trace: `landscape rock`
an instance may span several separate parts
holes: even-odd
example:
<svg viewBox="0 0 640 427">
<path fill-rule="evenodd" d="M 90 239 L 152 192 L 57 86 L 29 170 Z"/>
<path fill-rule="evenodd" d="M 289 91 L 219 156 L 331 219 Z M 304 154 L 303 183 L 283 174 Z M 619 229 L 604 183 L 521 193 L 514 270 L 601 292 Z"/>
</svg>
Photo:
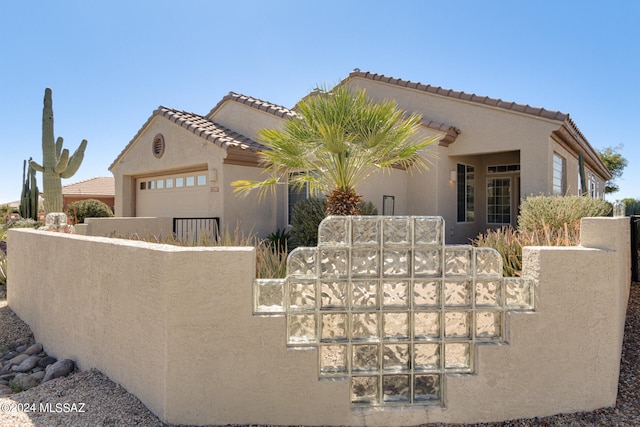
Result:
<svg viewBox="0 0 640 427">
<path fill-rule="evenodd" d="M 8 346 L 10 349 L 15 350 L 19 347 L 27 344 L 30 342 L 30 338 L 26 337 L 24 337 L 13 341 L 14 342 L 8 344 Z"/>
<path fill-rule="evenodd" d="M 57 363 L 57 359 L 51 356 L 44 356 L 38 363 L 38 367 L 42 368 L 46 368 L 47 366 L 55 363 L 56 361 Z"/>
<path fill-rule="evenodd" d="M 35 367 L 37 366 L 37 364 L 41 358 L 38 356 L 29 356 L 22 362 L 17 366 L 13 366 L 12 369 L 15 372 L 21 373 L 24 372 L 31 370 Z"/>
<path fill-rule="evenodd" d="M 40 353 L 43 351 L 43 347 L 42 344 L 38 343 L 36 343 L 26 349 L 24 352 L 25 353 L 29 355 L 35 355 Z"/>
<path fill-rule="evenodd" d="M 13 380 L 16 386 L 22 390 L 26 390 L 34 387 L 38 385 L 39 381 L 31 376 L 30 374 L 23 373 L 19 373 Z"/>
<path fill-rule="evenodd" d="M 64 359 L 53 364 L 48 367 L 45 371 L 45 375 L 41 383 L 46 383 L 46 382 L 59 377 L 63 377 L 69 375 L 74 369 L 74 362 L 69 359 Z"/>
<path fill-rule="evenodd" d="M 13 390 L 7 385 L 0 385 L 0 397 L 4 397 L 13 394 Z"/>
</svg>

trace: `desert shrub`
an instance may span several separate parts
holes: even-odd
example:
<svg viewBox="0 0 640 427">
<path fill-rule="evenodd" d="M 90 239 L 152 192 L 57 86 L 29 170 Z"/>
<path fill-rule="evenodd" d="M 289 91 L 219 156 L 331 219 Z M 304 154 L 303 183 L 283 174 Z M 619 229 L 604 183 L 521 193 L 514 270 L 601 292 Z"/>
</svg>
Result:
<svg viewBox="0 0 640 427">
<path fill-rule="evenodd" d="M 70 203 L 67 209 L 67 214 L 72 224 L 84 223 L 85 218 L 90 218 L 113 217 L 113 213 L 110 207 L 105 203 L 95 199 L 87 199 Z"/>
<path fill-rule="evenodd" d="M 625 204 L 625 215 L 627 216 L 636 215 L 640 215 L 640 200 L 638 200 L 631 198 L 626 198 L 620 201 Z"/>
<path fill-rule="evenodd" d="M 10 221 L 6 224 L 6 228 L 38 228 L 44 225 L 41 221 L 36 221 L 30 218 L 21 218 L 14 221 Z"/>
<path fill-rule="evenodd" d="M 361 202 L 359 205 L 360 215 L 365 216 L 373 216 L 378 215 L 378 211 L 377 209 L 371 201 L 367 201 L 365 202 Z"/>
<path fill-rule="evenodd" d="M 0 286 L 6 287 L 7 283 L 7 258 L 5 254 L 1 249 L 0 252 Z M 0 290 L 0 294 L 1 292 L 3 290 Z"/>
<path fill-rule="evenodd" d="M 507 277 L 517 277 L 522 275 L 522 250 L 524 246 L 575 246 L 579 244 L 580 234 L 580 227 L 579 222 L 570 226 L 566 223 L 562 228 L 552 229 L 546 225 L 540 228 L 524 232 L 519 230 L 515 230 L 510 226 L 495 230 L 487 230 L 486 234 L 481 234 L 472 241 L 473 245 L 479 247 L 489 247 L 494 249 L 500 254 L 503 261 L 503 274 Z"/>
<path fill-rule="evenodd" d="M 323 198 L 310 198 L 298 201 L 293 207 L 290 221 L 292 228 L 291 235 L 292 239 L 291 243 L 295 246 L 317 246 L 317 232 L 320 222 L 326 217 L 327 201 Z"/>
<path fill-rule="evenodd" d="M 565 224 L 570 228 L 572 228 L 579 223 L 581 218 L 588 217 L 606 216 L 610 214 L 612 209 L 611 204 L 601 199 L 592 199 L 588 197 L 578 196 L 534 196 L 523 199 L 520 208 L 520 214 L 518 218 L 518 230 L 522 232 L 529 232 L 537 230 L 543 230 L 547 226 L 551 230 L 556 230 L 563 229 Z"/>
<path fill-rule="evenodd" d="M 284 229 L 279 229 L 271 233 L 266 237 L 265 242 L 266 245 L 274 250 L 281 252 L 287 253 L 290 243 L 291 236 L 290 232 Z"/>
</svg>

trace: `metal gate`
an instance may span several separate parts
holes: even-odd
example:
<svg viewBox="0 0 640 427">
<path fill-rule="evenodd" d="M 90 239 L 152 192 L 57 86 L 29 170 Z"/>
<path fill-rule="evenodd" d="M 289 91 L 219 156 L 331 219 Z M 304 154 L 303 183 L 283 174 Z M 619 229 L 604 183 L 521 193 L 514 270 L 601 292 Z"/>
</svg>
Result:
<svg viewBox="0 0 640 427">
<path fill-rule="evenodd" d="M 177 239 L 185 244 L 194 245 L 202 243 L 217 241 L 219 229 L 219 217 L 206 217 L 204 218 L 173 218 L 173 231 Z"/>
<path fill-rule="evenodd" d="M 631 218 L 631 244 L 632 278 L 632 282 L 640 283 L 639 271 L 640 269 L 640 215 L 632 215 Z"/>
</svg>

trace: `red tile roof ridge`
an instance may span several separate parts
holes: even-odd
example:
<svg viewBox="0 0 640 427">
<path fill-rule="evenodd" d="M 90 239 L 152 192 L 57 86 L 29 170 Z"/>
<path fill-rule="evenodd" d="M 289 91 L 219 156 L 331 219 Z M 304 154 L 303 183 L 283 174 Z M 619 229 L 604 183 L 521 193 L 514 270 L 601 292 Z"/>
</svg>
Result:
<svg viewBox="0 0 640 427">
<path fill-rule="evenodd" d="M 221 99 L 210 111 L 205 117 L 209 118 L 226 102 L 230 100 L 243 104 L 274 115 L 278 117 L 287 119 L 298 116 L 294 111 L 286 107 L 263 100 L 231 91 Z"/>
<path fill-rule="evenodd" d="M 539 107 L 535 107 L 525 104 L 521 104 L 496 98 L 467 93 L 437 86 L 427 85 L 417 82 L 389 77 L 381 74 L 364 71 L 356 68 L 349 75 L 346 79 L 357 77 L 372 80 L 423 91 L 438 95 L 486 105 L 540 117 L 553 120 L 564 121 L 570 118 L 568 114 L 553 110 L 549 110 Z"/>
</svg>

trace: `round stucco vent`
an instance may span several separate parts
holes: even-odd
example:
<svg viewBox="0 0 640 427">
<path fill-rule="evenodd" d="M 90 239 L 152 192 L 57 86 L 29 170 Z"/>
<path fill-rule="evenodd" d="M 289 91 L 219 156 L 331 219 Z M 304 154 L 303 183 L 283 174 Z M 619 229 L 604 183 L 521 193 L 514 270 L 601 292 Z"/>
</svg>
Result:
<svg viewBox="0 0 640 427">
<path fill-rule="evenodd" d="M 153 141 L 152 148 L 153 153 L 156 158 L 160 158 L 164 154 L 165 148 L 165 143 L 164 138 L 162 134 L 159 134 L 154 137 Z"/>
</svg>

